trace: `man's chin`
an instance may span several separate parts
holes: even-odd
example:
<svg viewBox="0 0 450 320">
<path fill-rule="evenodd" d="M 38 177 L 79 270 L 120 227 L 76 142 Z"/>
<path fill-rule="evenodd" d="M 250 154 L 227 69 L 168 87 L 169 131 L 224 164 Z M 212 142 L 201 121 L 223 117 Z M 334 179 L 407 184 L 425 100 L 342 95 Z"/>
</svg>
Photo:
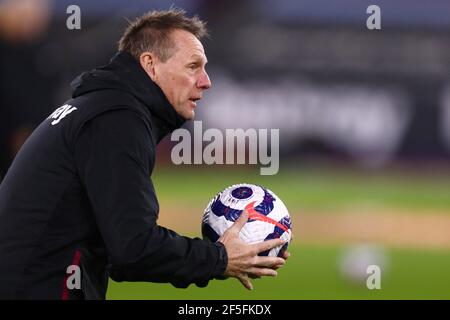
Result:
<svg viewBox="0 0 450 320">
<path fill-rule="evenodd" d="M 189 120 L 193 120 L 195 117 L 195 112 L 194 110 L 190 110 L 186 112 L 185 112 L 182 114 L 180 114 L 184 119 L 188 121 Z"/>
</svg>

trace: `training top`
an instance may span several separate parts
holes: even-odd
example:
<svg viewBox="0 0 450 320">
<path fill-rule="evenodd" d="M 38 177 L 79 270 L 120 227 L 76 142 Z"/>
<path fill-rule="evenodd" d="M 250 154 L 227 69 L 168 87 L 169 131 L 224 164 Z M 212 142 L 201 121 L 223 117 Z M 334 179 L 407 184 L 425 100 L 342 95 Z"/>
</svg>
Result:
<svg viewBox="0 0 450 320">
<path fill-rule="evenodd" d="M 106 295 L 108 278 L 118 281 L 135 281 L 168 282 L 177 287 L 184 288 L 191 284 L 206 286 L 210 280 L 223 274 L 228 263 L 224 244 L 208 242 L 198 238 L 188 238 L 157 224 L 159 205 L 151 179 L 155 161 L 156 146 L 162 138 L 183 124 L 184 120 L 178 115 L 161 90 L 150 78 L 135 59 L 128 53 L 118 52 L 107 65 L 85 72 L 72 82 L 73 91 L 72 98 L 66 102 L 36 128 L 19 152 L 0 186 L 0 299 L 104 299 Z"/>
</svg>

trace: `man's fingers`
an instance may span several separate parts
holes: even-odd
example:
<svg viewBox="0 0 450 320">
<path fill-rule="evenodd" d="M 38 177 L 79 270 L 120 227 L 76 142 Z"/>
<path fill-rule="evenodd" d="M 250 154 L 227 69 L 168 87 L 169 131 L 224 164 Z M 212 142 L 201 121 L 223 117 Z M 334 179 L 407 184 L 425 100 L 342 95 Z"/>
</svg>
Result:
<svg viewBox="0 0 450 320">
<path fill-rule="evenodd" d="M 274 277 L 277 276 L 277 271 L 274 270 L 269 268 L 259 268 L 253 267 L 248 269 L 248 273 L 259 277 L 266 276 L 270 276 Z"/>
<path fill-rule="evenodd" d="M 283 266 L 281 265 L 275 265 L 271 267 L 273 270 L 276 270 L 280 268 L 281 267 Z"/>
<path fill-rule="evenodd" d="M 240 275 L 242 276 L 238 276 L 239 281 L 244 285 L 244 287 L 248 289 L 249 290 L 253 290 L 253 286 L 251 282 L 249 277 L 246 275 Z"/>
<path fill-rule="evenodd" d="M 290 256 L 290 253 L 287 251 L 285 251 L 282 256 L 282 259 L 283 257 L 286 261 Z"/>
<path fill-rule="evenodd" d="M 254 264 L 255 266 L 264 267 L 269 267 L 271 268 L 275 266 L 282 266 L 285 264 L 285 260 L 283 258 L 275 257 L 259 257 L 259 255 L 256 259 L 256 263 Z"/>
<path fill-rule="evenodd" d="M 236 220 L 231 228 L 239 232 L 248 220 L 249 215 L 248 214 L 247 209 L 244 209 L 243 211 L 237 220 Z"/>
<path fill-rule="evenodd" d="M 284 240 L 277 238 L 279 239 L 273 239 L 261 242 L 253 245 L 257 252 L 258 253 L 266 251 L 279 246 L 283 245 L 285 242 Z"/>
</svg>

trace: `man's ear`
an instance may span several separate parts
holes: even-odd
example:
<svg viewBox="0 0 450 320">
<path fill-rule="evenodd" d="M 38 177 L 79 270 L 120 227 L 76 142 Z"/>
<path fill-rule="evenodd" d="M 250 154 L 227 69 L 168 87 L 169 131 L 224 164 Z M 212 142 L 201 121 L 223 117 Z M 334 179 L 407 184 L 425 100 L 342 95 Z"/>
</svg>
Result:
<svg viewBox="0 0 450 320">
<path fill-rule="evenodd" d="M 155 55 L 149 52 L 145 52 L 140 55 L 140 63 L 142 67 L 154 82 L 155 82 L 156 78 L 155 66 L 156 60 L 157 59 Z"/>
</svg>

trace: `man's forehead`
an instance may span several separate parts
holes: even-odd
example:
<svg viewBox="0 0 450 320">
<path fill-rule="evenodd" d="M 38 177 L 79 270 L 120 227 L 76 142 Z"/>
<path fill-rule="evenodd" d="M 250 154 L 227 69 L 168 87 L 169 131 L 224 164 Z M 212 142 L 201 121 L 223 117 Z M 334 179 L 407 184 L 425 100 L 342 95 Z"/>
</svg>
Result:
<svg viewBox="0 0 450 320">
<path fill-rule="evenodd" d="M 203 51 L 202 54 L 197 53 L 193 53 L 190 58 L 196 60 L 200 60 L 204 62 L 206 64 L 208 61 Z"/>
<path fill-rule="evenodd" d="M 173 31 L 171 35 L 173 40 L 174 40 L 179 48 L 183 48 L 189 50 L 197 50 L 203 54 L 204 54 L 204 49 L 202 44 L 198 38 L 197 38 L 191 33 L 187 31 L 178 29 Z"/>
</svg>

